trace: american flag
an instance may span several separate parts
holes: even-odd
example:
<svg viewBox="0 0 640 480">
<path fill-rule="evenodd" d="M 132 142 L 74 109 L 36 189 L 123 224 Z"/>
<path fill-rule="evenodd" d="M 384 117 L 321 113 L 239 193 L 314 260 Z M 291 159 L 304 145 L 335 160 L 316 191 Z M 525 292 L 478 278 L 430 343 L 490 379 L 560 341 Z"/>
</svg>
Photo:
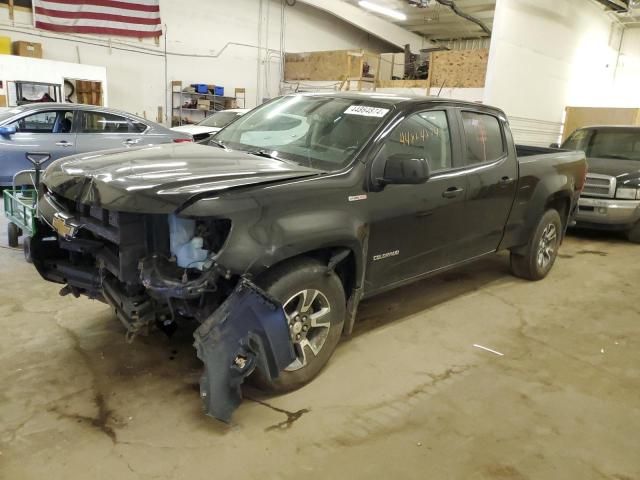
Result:
<svg viewBox="0 0 640 480">
<path fill-rule="evenodd" d="M 58 32 L 108 35 L 115 36 L 144 37 L 156 37 L 162 34 L 160 15 L 159 0 L 33 0 L 35 28 Z"/>
</svg>

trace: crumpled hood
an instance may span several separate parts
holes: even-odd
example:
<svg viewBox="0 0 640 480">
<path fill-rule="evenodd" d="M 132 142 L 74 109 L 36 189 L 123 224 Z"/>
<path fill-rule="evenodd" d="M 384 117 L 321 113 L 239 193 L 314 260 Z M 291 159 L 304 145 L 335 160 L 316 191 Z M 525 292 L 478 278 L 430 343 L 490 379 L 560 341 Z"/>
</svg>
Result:
<svg viewBox="0 0 640 480">
<path fill-rule="evenodd" d="M 50 165 L 44 173 L 43 182 L 51 191 L 68 199 L 112 210 L 145 213 L 169 213 L 174 211 L 195 195 L 211 193 L 215 195 L 229 189 L 316 175 L 321 171 L 269 158 L 263 158 L 245 153 L 208 146 L 189 144 L 168 144 L 132 149 L 113 150 L 72 156 L 60 159 Z"/>
<path fill-rule="evenodd" d="M 604 158 L 588 158 L 587 160 L 589 173 L 616 176 L 618 185 L 640 186 L 640 161 L 634 160 L 628 160 Z"/>
</svg>

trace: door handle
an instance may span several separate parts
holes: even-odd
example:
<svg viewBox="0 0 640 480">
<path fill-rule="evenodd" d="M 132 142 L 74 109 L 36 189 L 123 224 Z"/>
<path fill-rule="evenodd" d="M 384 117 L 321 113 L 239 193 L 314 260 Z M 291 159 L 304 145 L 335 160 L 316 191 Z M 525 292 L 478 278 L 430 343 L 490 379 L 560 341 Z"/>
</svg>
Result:
<svg viewBox="0 0 640 480">
<path fill-rule="evenodd" d="M 123 142 L 124 145 L 133 145 L 137 144 L 140 140 L 141 139 L 128 139 Z"/>
<path fill-rule="evenodd" d="M 514 182 L 514 179 L 510 177 L 506 176 L 504 176 L 500 179 L 499 183 L 502 185 L 508 185 Z"/>
<path fill-rule="evenodd" d="M 454 186 L 449 188 L 442 193 L 443 198 L 454 198 L 464 191 L 464 189 L 457 187 Z"/>
<path fill-rule="evenodd" d="M 73 144 L 67 141 L 60 141 L 55 144 L 56 146 L 65 147 L 72 147 L 73 145 Z"/>
</svg>

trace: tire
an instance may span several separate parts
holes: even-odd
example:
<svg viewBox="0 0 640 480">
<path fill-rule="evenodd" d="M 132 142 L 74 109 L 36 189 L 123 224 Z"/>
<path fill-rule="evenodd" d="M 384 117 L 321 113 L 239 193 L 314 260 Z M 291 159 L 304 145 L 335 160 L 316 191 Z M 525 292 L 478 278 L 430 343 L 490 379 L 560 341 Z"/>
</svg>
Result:
<svg viewBox="0 0 640 480">
<path fill-rule="evenodd" d="M 8 242 L 9 246 L 13 248 L 17 248 L 19 244 L 18 240 L 20 235 L 19 230 L 19 229 L 15 224 L 10 222 L 8 225 Z"/>
<path fill-rule="evenodd" d="M 640 222 L 638 222 L 632 229 L 627 232 L 627 236 L 628 240 L 634 243 L 640 243 Z"/>
<path fill-rule="evenodd" d="M 23 239 L 23 251 L 25 259 L 27 263 L 34 263 L 32 262 L 31 251 L 31 237 L 27 236 Z"/>
<path fill-rule="evenodd" d="M 562 221 L 558 212 L 554 209 L 550 209 L 545 212 L 539 221 L 529 242 L 526 247 L 525 253 L 521 255 L 511 252 L 510 260 L 511 264 L 511 271 L 515 276 L 529 280 L 536 281 L 545 278 L 555 263 L 562 236 Z"/>
<path fill-rule="evenodd" d="M 278 378 L 272 380 L 257 369 L 252 376 L 253 383 L 263 390 L 280 393 L 298 389 L 316 377 L 331 357 L 341 337 L 346 314 L 346 302 L 344 289 L 338 276 L 334 272 L 328 273 L 326 265 L 313 259 L 301 258 L 276 267 L 257 280 L 257 284 L 272 296 L 283 304 L 289 323 L 295 350 L 298 357 L 291 365 L 281 372 Z M 295 310 L 305 313 L 312 312 L 311 315 L 294 315 Z M 316 315 L 329 308 L 323 315 Z M 309 317 L 316 313 L 315 320 Z"/>
</svg>

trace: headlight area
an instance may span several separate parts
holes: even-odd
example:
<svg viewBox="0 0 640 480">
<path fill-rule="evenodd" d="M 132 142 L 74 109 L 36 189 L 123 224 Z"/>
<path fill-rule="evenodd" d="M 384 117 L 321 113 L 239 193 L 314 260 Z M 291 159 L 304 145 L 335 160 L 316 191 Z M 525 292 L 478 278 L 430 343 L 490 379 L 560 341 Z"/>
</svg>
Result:
<svg viewBox="0 0 640 480">
<path fill-rule="evenodd" d="M 622 187 L 617 189 L 615 197 L 618 199 L 635 200 L 640 199 L 640 188 L 634 188 Z"/>
<path fill-rule="evenodd" d="M 201 322 L 211 314 L 234 288 L 237 280 L 228 270 L 216 263 L 216 258 L 230 232 L 231 222 L 226 219 L 210 219 L 204 220 L 184 218 L 173 215 L 168 216 L 170 256 L 153 254 L 142 259 L 139 265 L 140 279 L 148 294 L 157 302 L 167 304 L 171 317 L 162 322 L 165 327 L 172 326 L 181 318 L 193 318 Z"/>
<path fill-rule="evenodd" d="M 155 325 L 169 332 L 175 330 L 180 321 L 204 321 L 234 289 L 239 279 L 217 263 L 216 259 L 231 231 L 231 221 L 227 219 L 192 219 L 170 215 L 125 213 L 61 200 L 51 204 L 50 218 L 59 215 L 57 227 L 40 221 L 38 233 L 32 240 L 34 265 L 45 279 L 64 285 L 60 294 L 83 295 L 103 301 L 113 307 L 116 315 L 126 328 L 128 339 L 147 332 Z"/>
</svg>

